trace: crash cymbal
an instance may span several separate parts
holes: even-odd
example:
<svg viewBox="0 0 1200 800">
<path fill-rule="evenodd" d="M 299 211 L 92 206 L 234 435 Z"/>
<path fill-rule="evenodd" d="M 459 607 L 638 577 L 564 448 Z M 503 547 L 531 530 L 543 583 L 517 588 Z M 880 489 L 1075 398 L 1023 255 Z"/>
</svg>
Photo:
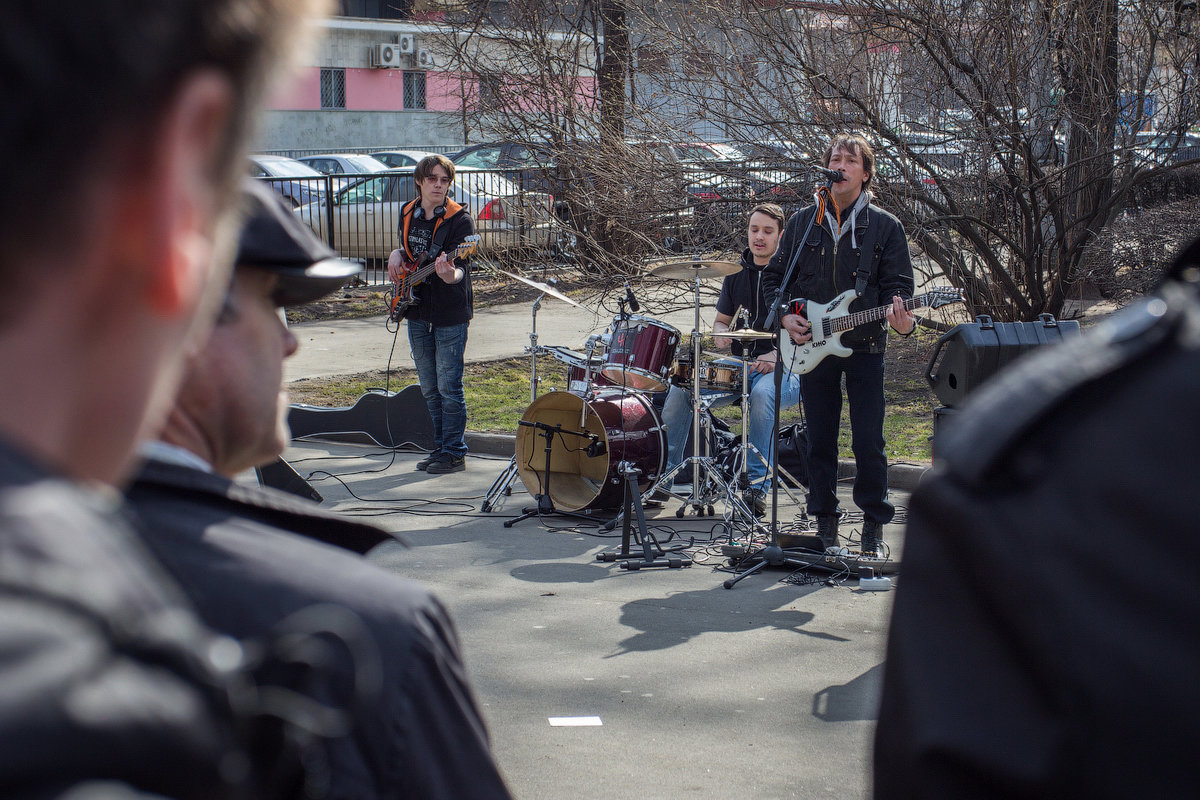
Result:
<svg viewBox="0 0 1200 800">
<path fill-rule="evenodd" d="M 581 304 L 544 283 L 532 280 L 506 271 L 495 267 L 495 271 L 535 288 L 544 293 L 558 299 L 580 308 L 585 308 Z"/>
<path fill-rule="evenodd" d="M 718 331 L 715 330 L 706 332 L 714 337 L 719 337 L 740 340 L 746 340 L 767 339 L 774 338 L 775 333 L 768 331 L 761 331 L 750 329 Z"/>
<path fill-rule="evenodd" d="M 732 262 L 701 259 L 666 263 L 652 269 L 648 274 L 654 277 L 673 279 L 691 280 L 697 278 L 711 278 L 727 276 L 741 271 L 741 265 Z"/>
</svg>

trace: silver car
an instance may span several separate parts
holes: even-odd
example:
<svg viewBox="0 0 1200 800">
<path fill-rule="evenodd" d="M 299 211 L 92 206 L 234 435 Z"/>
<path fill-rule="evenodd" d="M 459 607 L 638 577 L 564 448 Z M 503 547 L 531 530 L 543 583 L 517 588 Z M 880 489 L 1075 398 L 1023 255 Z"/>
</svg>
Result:
<svg viewBox="0 0 1200 800">
<path fill-rule="evenodd" d="M 334 195 L 331 207 L 323 200 L 296 208 L 295 213 L 344 257 L 352 259 L 387 259 L 392 250 L 399 246 L 398 224 L 402 205 L 416 195 L 412 169 L 395 169 L 353 181 Z M 457 168 L 450 197 L 468 209 L 480 238 L 479 251 L 496 253 L 515 248 L 546 249 L 553 235 L 552 200 L 548 193 L 521 192 L 515 184 L 491 172 Z M 333 239 L 327 235 L 332 224 Z"/>
</svg>

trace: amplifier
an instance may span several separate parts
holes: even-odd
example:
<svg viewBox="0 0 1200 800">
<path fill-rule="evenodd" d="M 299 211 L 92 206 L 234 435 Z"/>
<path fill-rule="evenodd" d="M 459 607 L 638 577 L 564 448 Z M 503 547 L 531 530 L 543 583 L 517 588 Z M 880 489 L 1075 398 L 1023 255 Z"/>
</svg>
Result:
<svg viewBox="0 0 1200 800">
<path fill-rule="evenodd" d="M 1030 350 L 1078 337 L 1080 333 L 1078 321 L 1059 321 L 1049 314 L 1041 314 L 1036 322 L 997 323 L 985 315 L 976 316 L 976 322 L 957 325 L 940 337 L 931 356 L 925 375 L 939 401 L 945 406 L 953 408 L 961 405 L 967 395 L 994 374 Z"/>
</svg>

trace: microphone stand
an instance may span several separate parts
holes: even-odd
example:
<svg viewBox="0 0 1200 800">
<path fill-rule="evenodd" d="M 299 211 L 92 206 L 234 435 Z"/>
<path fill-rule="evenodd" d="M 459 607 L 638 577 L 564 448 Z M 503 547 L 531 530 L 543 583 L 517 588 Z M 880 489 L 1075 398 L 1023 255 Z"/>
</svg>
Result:
<svg viewBox="0 0 1200 800">
<path fill-rule="evenodd" d="M 774 420 L 775 440 L 772 447 L 771 467 L 772 481 L 771 504 L 770 543 L 763 547 L 742 557 L 734 566 L 738 573 L 734 578 L 724 581 L 723 588 L 730 589 L 745 577 L 766 567 L 788 565 L 800 568 L 813 566 L 820 557 L 808 562 L 795 556 L 795 552 L 801 548 L 784 548 L 779 545 L 778 503 L 779 481 L 778 435 L 782 389 L 782 372 L 784 368 L 781 360 L 777 360 L 774 372 Z M 780 344 L 782 335 L 787 335 L 782 326 L 782 317 L 787 313 L 784 297 L 790 285 L 807 239 L 817 221 L 817 214 L 815 209 L 802 235 L 796 243 L 795 251 L 770 306 L 770 311 L 764 327 L 775 334 L 776 353 L 781 353 Z M 829 174 L 829 170 L 823 170 L 825 192 L 830 191 L 833 183 L 838 182 L 840 173 Z"/>
<path fill-rule="evenodd" d="M 552 447 L 554 435 L 567 434 L 590 440 L 588 456 L 596 456 L 603 454 L 603 449 L 593 453 L 592 449 L 600 445 L 598 435 L 585 431 L 576 431 L 563 428 L 561 424 L 553 425 L 537 421 L 528 421 L 523 419 L 518 421 L 519 426 L 530 427 L 540 431 L 539 435 L 545 437 L 544 456 L 544 469 L 542 478 L 541 491 L 536 496 L 536 507 L 523 509 L 523 514 L 503 522 L 503 527 L 510 528 L 517 523 L 534 516 L 554 514 L 590 521 L 595 521 L 586 514 L 557 509 L 552 501 L 550 484 L 551 478 Z"/>
</svg>

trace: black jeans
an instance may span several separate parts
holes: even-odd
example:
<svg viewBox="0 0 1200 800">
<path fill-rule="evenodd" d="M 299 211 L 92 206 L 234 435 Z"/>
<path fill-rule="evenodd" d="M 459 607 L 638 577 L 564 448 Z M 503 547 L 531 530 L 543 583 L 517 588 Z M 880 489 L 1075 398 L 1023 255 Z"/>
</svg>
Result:
<svg viewBox="0 0 1200 800">
<path fill-rule="evenodd" d="M 808 427 L 810 480 L 807 510 L 810 515 L 827 515 L 836 513 L 837 497 L 838 436 L 842 409 L 842 378 L 844 374 L 850 416 L 852 447 L 857 465 L 852 497 L 866 519 L 882 524 L 890 522 L 894 515 L 894 506 L 887 500 L 887 462 L 884 448 L 883 425 L 885 402 L 883 384 L 884 354 L 856 353 L 844 358 L 829 356 L 802 378 L 802 399 Z"/>
</svg>

